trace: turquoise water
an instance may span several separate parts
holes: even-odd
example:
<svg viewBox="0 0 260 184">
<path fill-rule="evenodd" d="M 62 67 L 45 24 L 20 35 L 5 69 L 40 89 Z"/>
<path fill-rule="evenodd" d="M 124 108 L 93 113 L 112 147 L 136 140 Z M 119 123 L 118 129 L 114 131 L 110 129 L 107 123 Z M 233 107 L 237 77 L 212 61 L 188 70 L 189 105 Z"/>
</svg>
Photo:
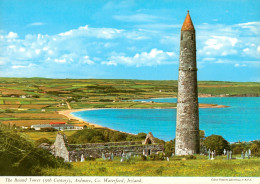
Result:
<svg viewBox="0 0 260 184">
<path fill-rule="evenodd" d="M 199 110 L 200 125 L 200 129 L 205 131 L 207 137 L 212 134 L 222 135 L 227 140 L 231 142 L 243 141 L 260 140 L 260 97 L 213 97 L 211 98 L 199 98 L 199 103 L 215 104 L 231 106 L 227 108 L 208 108 Z M 82 111 L 71 113 L 74 115 L 87 121 L 117 130 L 136 134 L 140 132 L 146 132 L 144 133 L 152 132 L 154 136 L 167 141 L 175 138 L 176 116 L 176 109 L 102 109 L 98 110 Z M 164 99 L 159 99 L 139 100 L 142 101 L 169 102 L 177 102 L 176 98 L 166 98 Z"/>
</svg>

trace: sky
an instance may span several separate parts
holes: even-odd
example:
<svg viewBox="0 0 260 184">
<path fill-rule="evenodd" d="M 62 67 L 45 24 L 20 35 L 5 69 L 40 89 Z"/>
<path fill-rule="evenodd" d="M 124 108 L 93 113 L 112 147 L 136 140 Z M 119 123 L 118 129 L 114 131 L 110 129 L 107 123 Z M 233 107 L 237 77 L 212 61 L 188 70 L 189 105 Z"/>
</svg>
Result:
<svg viewBox="0 0 260 184">
<path fill-rule="evenodd" d="M 91 0 L 0 0 L 0 77 L 35 77 L 58 78 L 73 78 L 132 79 L 159 80 L 178 80 L 180 30 L 189 9 L 196 32 L 197 52 L 198 80 L 230 81 L 247 82 L 260 82 L 260 0 L 199 0 L 195 1 L 173 0 Z"/>
</svg>

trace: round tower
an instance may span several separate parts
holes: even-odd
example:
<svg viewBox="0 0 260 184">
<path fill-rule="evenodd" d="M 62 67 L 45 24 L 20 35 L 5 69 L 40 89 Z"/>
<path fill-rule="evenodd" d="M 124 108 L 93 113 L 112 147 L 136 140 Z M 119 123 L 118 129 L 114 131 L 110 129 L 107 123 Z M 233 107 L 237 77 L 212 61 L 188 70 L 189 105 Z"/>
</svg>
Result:
<svg viewBox="0 0 260 184">
<path fill-rule="evenodd" d="M 175 152 L 176 155 L 185 155 L 198 154 L 200 146 L 199 139 L 199 121 L 198 102 L 197 79 L 196 53 L 196 44 L 195 29 L 188 11 L 186 18 L 181 29 L 180 48 L 179 68 L 178 89 L 177 114 L 176 129 Z"/>
</svg>

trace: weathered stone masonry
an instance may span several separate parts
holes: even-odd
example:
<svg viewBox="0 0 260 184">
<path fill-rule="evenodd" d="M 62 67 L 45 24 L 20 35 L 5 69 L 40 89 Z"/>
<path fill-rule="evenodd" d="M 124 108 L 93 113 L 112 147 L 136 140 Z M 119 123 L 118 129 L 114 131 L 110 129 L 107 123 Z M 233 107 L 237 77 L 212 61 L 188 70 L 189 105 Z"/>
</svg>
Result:
<svg viewBox="0 0 260 184">
<path fill-rule="evenodd" d="M 178 88 L 177 116 L 176 127 L 176 132 L 175 155 L 186 155 L 195 154 L 199 153 L 199 124 L 198 101 L 197 78 L 196 53 L 196 43 L 195 30 L 188 11 L 188 13 L 185 20 L 181 30 L 180 49 L 179 71 Z"/>
<path fill-rule="evenodd" d="M 63 157 L 65 162 L 74 161 L 80 161 L 82 157 L 84 158 L 88 157 L 101 158 L 102 156 L 102 152 L 105 156 L 109 156 L 112 152 L 114 156 L 121 156 L 123 152 L 126 153 L 142 154 L 151 155 L 149 154 L 160 152 L 164 150 L 163 145 L 157 144 L 154 142 L 153 137 L 151 133 L 148 134 L 145 140 L 146 141 L 140 142 L 142 141 L 136 142 L 126 142 L 104 143 L 96 143 L 80 144 L 74 145 L 76 144 L 68 144 L 67 140 L 65 135 L 58 133 L 56 137 L 55 143 L 51 146 L 51 152 L 56 156 Z"/>
</svg>

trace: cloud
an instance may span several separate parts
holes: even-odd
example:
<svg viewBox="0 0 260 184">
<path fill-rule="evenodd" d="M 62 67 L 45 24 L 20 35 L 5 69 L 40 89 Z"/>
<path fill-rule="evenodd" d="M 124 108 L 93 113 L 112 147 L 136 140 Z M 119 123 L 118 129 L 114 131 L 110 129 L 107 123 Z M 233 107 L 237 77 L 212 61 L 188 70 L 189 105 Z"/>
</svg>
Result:
<svg viewBox="0 0 260 184">
<path fill-rule="evenodd" d="M 235 28 L 236 26 L 241 28 L 244 29 L 249 29 L 249 32 L 247 33 L 251 33 L 250 32 L 254 34 L 258 34 L 259 35 L 260 26 L 260 22 L 246 22 L 248 23 L 243 23 L 237 24 L 236 23 Z"/>
<path fill-rule="evenodd" d="M 46 24 L 42 22 L 35 22 L 27 25 L 30 26 L 42 26 Z"/>
<path fill-rule="evenodd" d="M 63 33 L 60 33 L 59 36 L 68 37 L 92 37 L 104 39 L 112 39 L 119 36 L 125 30 L 121 30 L 112 28 L 89 28 L 87 24 L 86 26 L 82 26 L 77 29 L 73 29 Z"/>
<path fill-rule="evenodd" d="M 202 54 L 208 56 L 222 56 L 233 55 L 237 54 L 237 50 L 236 50 L 235 46 L 238 41 L 238 39 L 236 38 L 224 36 L 212 36 L 204 42 L 204 47 L 197 52 L 200 54 Z"/>
<path fill-rule="evenodd" d="M 115 56 L 111 56 L 108 61 L 105 61 L 101 63 L 107 65 L 112 65 L 116 66 L 120 64 L 120 65 L 133 66 L 139 67 L 144 66 L 155 66 L 165 64 L 169 64 L 176 63 L 175 60 L 177 60 L 176 58 L 176 54 L 172 52 L 165 52 L 161 50 L 155 48 L 148 52 L 144 52 L 135 54 L 133 57 L 128 57 L 119 55 Z"/>
<path fill-rule="evenodd" d="M 18 34 L 13 32 L 9 32 L 7 36 L 5 37 L 8 39 L 14 39 L 18 38 Z"/>
<path fill-rule="evenodd" d="M 233 66 L 236 67 L 246 67 L 248 65 L 244 64 L 239 64 L 237 63 Z"/>
<path fill-rule="evenodd" d="M 36 66 L 35 64 L 29 63 L 31 64 L 24 66 L 18 65 L 14 65 L 10 68 L 16 69 L 25 68 L 30 68 Z"/>
<path fill-rule="evenodd" d="M 107 65 L 113 66 L 140 67 L 147 67 L 178 63 L 179 42 L 180 38 L 179 26 L 171 24 L 161 23 L 152 25 L 149 21 L 148 24 L 142 23 L 143 27 L 133 26 L 132 29 L 104 28 L 94 28 L 87 25 L 52 35 L 32 34 L 28 34 L 22 39 L 16 32 L 0 32 L 0 64 L 2 68 L 6 68 L 6 72 L 14 70 L 21 69 L 36 73 L 36 68 L 45 68 L 55 73 L 55 67 L 59 67 L 63 71 L 69 70 L 75 66 L 82 68 L 103 68 Z M 219 24 L 213 25 L 207 24 L 203 24 L 196 26 L 197 53 L 199 66 L 217 63 L 220 64 L 226 64 L 237 67 L 248 67 L 259 66 L 260 50 L 259 37 L 260 39 L 260 33 L 254 30 L 259 25 L 256 21 L 251 23 L 244 23 L 232 25 L 225 25 Z M 157 17 L 150 17 L 151 21 Z M 34 63 L 37 67 L 30 65 Z"/>
<path fill-rule="evenodd" d="M 132 15 L 114 15 L 113 18 L 120 21 L 129 22 L 153 22 L 161 18 L 159 17 L 147 14 L 134 14 Z"/>
</svg>

